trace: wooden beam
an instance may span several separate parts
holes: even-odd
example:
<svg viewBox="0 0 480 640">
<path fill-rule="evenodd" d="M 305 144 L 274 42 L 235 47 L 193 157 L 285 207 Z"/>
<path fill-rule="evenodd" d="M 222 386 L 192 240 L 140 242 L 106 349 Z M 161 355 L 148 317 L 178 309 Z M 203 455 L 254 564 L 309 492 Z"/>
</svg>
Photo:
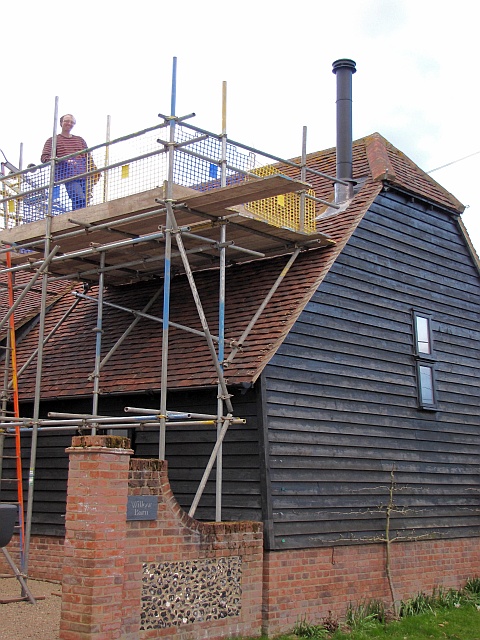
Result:
<svg viewBox="0 0 480 640">
<path fill-rule="evenodd" d="M 206 192 L 199 192 L 195 195 L 189 196 L 182 200 L 189 208 L 207 213 L 212 213 L 223 210 L 229 207 L 250 202 L 310 188 L 309 184 L 279 174 L 220 188 L 212 189 Z"/>
</svg>

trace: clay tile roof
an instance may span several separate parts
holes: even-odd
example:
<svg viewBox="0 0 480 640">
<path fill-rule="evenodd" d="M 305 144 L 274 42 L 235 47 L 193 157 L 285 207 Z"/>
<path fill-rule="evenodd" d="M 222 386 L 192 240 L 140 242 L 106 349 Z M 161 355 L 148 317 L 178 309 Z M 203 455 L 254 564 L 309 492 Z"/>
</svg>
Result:
<svg viewBox="0 0 480 640">
<path fill-rule="evenodd" d="M 14 313 L 15 327 L 17 331 L 38 315 L 41 306 L 42 284 L 42 276 L 40 276 L 28 293 L 23 299 Z M 66 294 L 71 291 L 74 285 L 70 282 L 56 281 L 58 282 L 50 282 L 47 289 L 47 307 L 49 307 Z M 10 309 L 8 290 L 8 276 L 5 271 L 0 274 L 0 318 L 4 317 Z M 22 292 L 25 285 L 31 281 L 33 274 L 21 271 L 13 275 L 13 298 L 14 302 L 18 299 Z M 8 323 L 2 327 L 0 334 L 0 340 L 4 340 L 8 329 Z"/>
<path fill-rule="evenodd" d="M 463 212 L 465 208 L 463 204 L 406 156 L 378 133 L 374 133 L 364 139 L 364 142 L 373 180 L 384 180 L 394 185 L 459 213 Z"/>
<path fill-rule="evenodd" d="M 353 148 L 354 178 L 359 180 L 359 188 L 346 210 L 319 217 L 318 230 L 329 234 L 335 241 L 334 245 L 301 253 L 275 293 L 226 372 L 228 385 L 254 382 L 274 354 L 381 190 L 385 181 L 443 206 L 457 214 L 464 208 L 456 199 L 377 133 L 355 142 Z M 93 383 L 89 376 L 94 368 L 96 305 L 83 301 L 45 347 L 41 397 L 67 397 L 92 394 Z M 118 394 L 159 389 L 162 340 L 162 324 L 149 319 L 142 319 L 101 370 L 100 389 L 102 394 Z M 289 255 L 230 266 L 226 274 L 226 357 L 230 353 L 231 343 L 239 338 L 286 264 Z M 205 338 L 171 327 L 169 344 L 169 387 L 173 389 L 213 386 L 218 383 Z M 176 276 L 171 283 L 170 321 L 201 330 L 198 314 L 185 276 Z M 106 289 L 105 301 L 140 311 L 163 283 L 159 282 Z M 196 272 L 195 279 L 212 335 L 218 331 L 218 270 Z M 112 348 L 133 320 L 133 315 L 105 305 L 103 318 L 102 358 Z M 335 172 L 335 148 L 308 155 L 308 166 L 332 176 Z M 46 332 L 51 329 L 72 303 L 73 297 L 63 292 L 47 315 Z M 19 381 L 21 398 L 33 397 L 35 381 L 35 366 L 30 366 Z M 16 350 L 20 365 L 36 346 L 37 337 L 35 329 L 25 337 Z M 331 182 L 321 177 L 309 175 L 308 180 L 313 183 L 318 197 L 331 200 L 333 193 Z M 162 314 L 162 294 L 148 312 L 159 319 Z M 325 206 L 320 206 L 319 213 L 325 212 Z M 97 295 L 93 287 L 91 295 Z"/>
</svg>

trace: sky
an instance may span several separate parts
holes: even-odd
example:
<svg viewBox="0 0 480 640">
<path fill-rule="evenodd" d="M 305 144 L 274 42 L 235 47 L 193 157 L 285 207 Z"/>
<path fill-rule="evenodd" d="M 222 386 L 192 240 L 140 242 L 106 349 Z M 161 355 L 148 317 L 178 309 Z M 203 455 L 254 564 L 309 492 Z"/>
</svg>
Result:
<svg viewBox="0 0 480 640">
<path fill-rule="evenodd" d="M 230 138 L 282 158 L 301 155 L 302 127 L 307 126 L 307 153 L 335 146 L 335 80 L 331 63 L 340 58 L 352 58 L 358 67 L 353 79 L 353 134 L 355 139 L 377 131 L 426 171 L 442 167 L 431 175 L 467 207 L 462 217 L 478 254 L 480 250 L 480 189 L 477 178 L 480 165 L 477 87 L 479 42 L 478 29 L 479 11 L 471 0 L 442 3 L 432 0 L 295 0 L 191 1 L 137 0 L 128 4 L 110 0 L 85 0 L 81 3 L 30 0 L 21 4 L 9 2 L 2 9 L 2 97 L 0 111 L 0 148 L 11 163 L 18 165 L 20 146 L 23 142 L 23 165 L 39 162 L 44 141 L 53 134 L 55 98 L 59 100 L 59 115 L 72 112 L 78 121 L 73 133 L 83 136 L 90 146 L 104 142 L 108 115 L 111 121 L 112 139 L 157 124 L 159 113 L 170 114 L 173 57 L 177 58 L 176 115 L 196 114 L 190 123 L 218 134 L 221 130 L 222 82 L 227 82 L 227 133 Z"/>
</svg>

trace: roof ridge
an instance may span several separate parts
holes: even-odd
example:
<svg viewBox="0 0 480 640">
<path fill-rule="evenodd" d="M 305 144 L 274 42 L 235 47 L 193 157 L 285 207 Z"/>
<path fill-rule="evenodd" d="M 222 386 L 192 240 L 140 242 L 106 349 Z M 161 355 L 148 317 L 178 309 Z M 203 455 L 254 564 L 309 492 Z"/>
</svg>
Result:
<svg viewBox="0 0 480 640">
<path fill-rule="evenodd" d="M 363 141 L 366 147 L 366 153 L 373 179 L 379 181 L 387 181 L 394 185 L 451 209 L 460 214 L 465 210 L 465 206 L 451 193 L 405 154 L 380 134 L 376 132 L 364 138 Z M 405 172 L 409 172 L 408 179 Z"/>
<path fill-rule="evenodd" d="M 378 133 L 373 133 L 363 139 L 365 144 L 366 152 L 372 178 L 375 181 L 380 181 L 387 180 L 395 182 L 396 178 L 395 171 L 389 157 L 387 147 L 388 141 Z"/>
</svg>

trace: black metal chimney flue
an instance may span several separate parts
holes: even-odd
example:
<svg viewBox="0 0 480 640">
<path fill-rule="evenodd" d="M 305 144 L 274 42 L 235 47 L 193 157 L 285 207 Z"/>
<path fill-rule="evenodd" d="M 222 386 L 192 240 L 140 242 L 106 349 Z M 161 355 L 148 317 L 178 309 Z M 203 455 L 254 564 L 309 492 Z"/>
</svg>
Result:
<svg viewBox="0 0 480 640">
<path fill-rule="evenodd" d="M 341 203 L 353 197 L 352 135 L 352 77 L 356 70 L 356 63 L 349 59 L 339 59 L 334 62 L 332 71 L 336 76 L 337 95 L 336 104 L 336 177 L 349 182 L 349 185 L 335 184 L 335 203 Z"/>
</svg>

